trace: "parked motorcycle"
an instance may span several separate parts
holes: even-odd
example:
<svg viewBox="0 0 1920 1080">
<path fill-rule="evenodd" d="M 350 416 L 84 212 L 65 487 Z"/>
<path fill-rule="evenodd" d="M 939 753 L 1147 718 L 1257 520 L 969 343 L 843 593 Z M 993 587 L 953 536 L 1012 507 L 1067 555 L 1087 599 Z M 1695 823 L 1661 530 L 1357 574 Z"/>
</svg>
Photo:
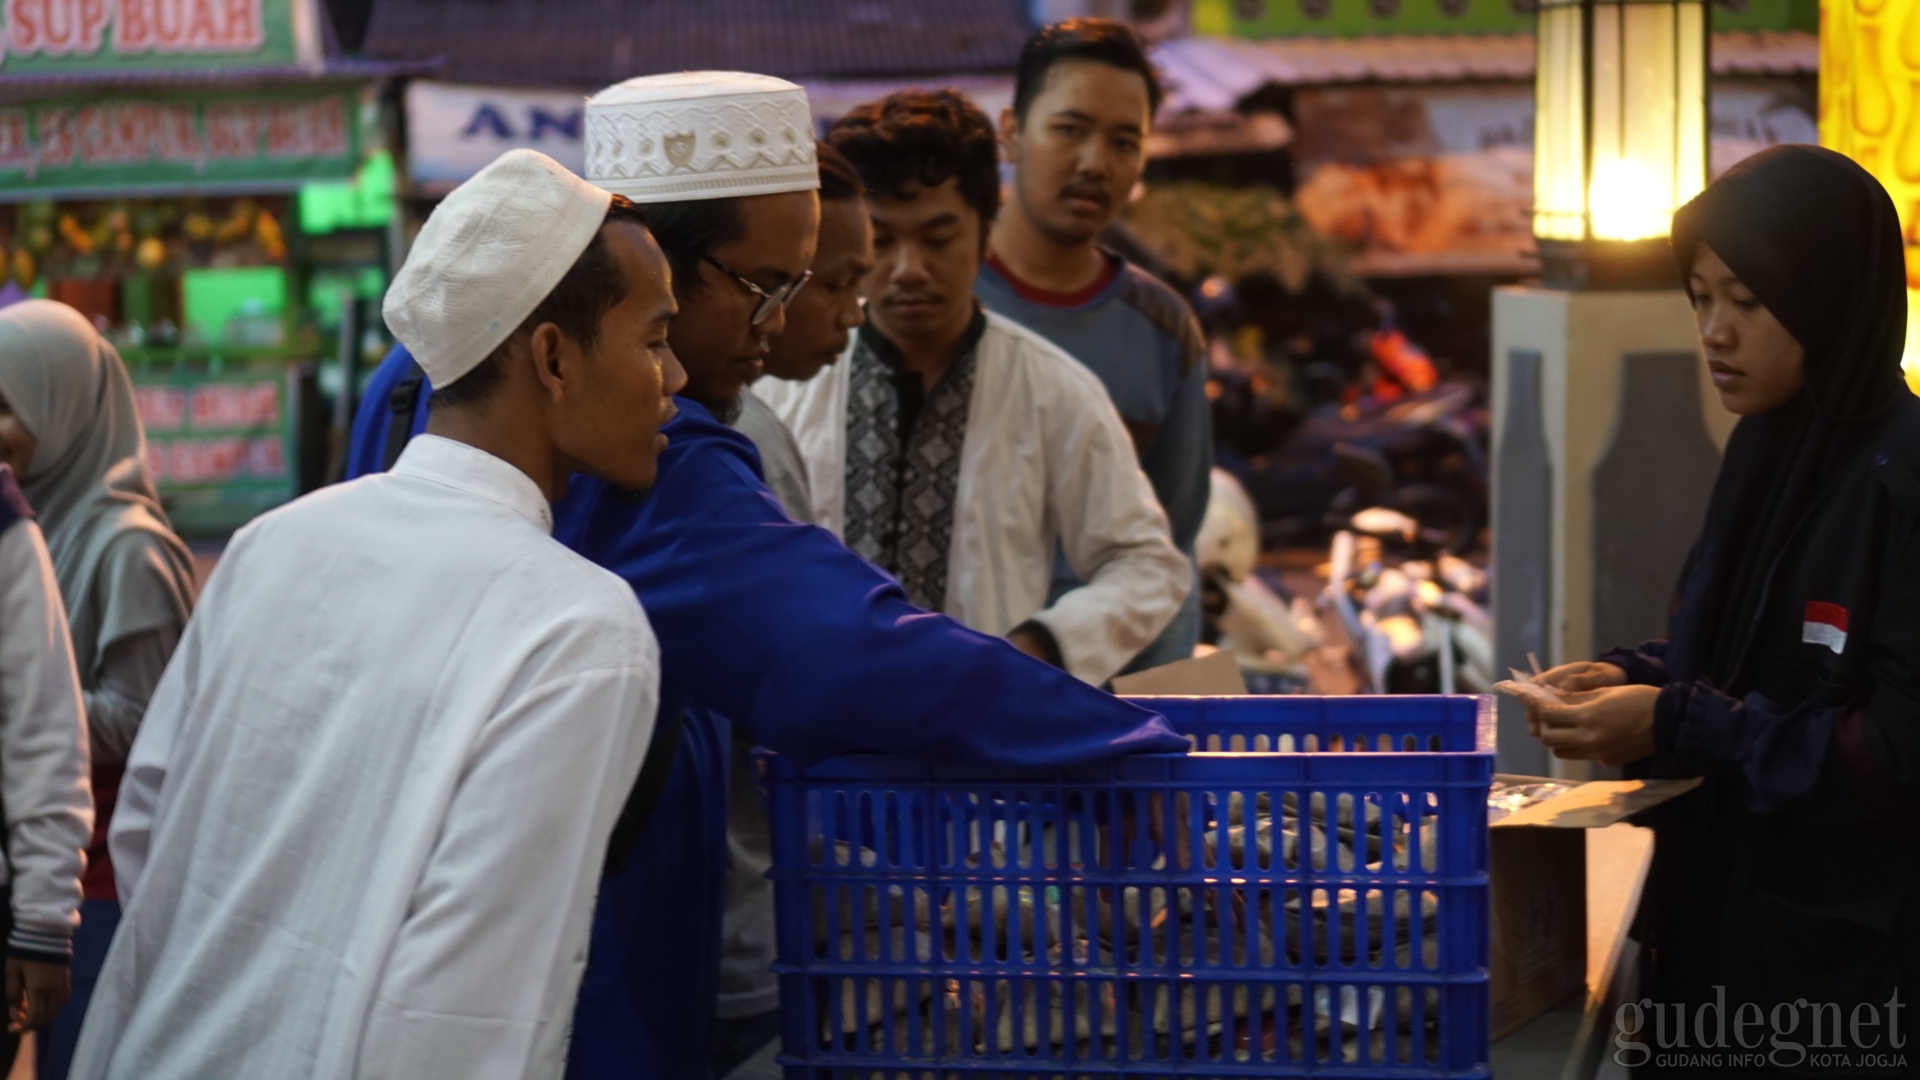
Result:
<svg viewBox="0 0 1920 1080">
<path fill-rule="evenodd" d="M 1196 559 L 1201 573 L 1202 607 L 1209 643 L 1233 651 L 1248 676 L 1271 676 L 1303 687 L 1308 677 L 1306 659 L 1323 641 L 1313 602 L 1305 598 L 1286 599 L 1256 572 L 1261 545 L 1259 520 L 1251 499 L 1230 473 L 1217 468 L 1212 471 L 1210 499 L 1196 543 Z"/>
<path fill-rule="evenodd" d="M 1207 511 L 1196 544 L 1207 642 L 1234 652 L 1250 683 L 1266 692 L 1303 691 L 1314 677 L 1308 661 L 1328 644 L 1327 623 L 1337 620 L 1352 648 L 1351 657 L 1361 693 L 1476 693 L 1488 691 L 1496 680 L 1491 619 L 1484 606 L 1488 583 L 1485 571 L 1448 551 L 1449 535 L 1396 508 L 1367 507 L 1341 520 L 1331 540 L 1327 584 L 1318 599 L 1284 597 L 1257 569 L 1262 536 L 1252 499 L 1228 471 L 1215 468 Z"/>
<path fill-rule="evenodd" d="M 1275 450 L 1246 457 L 1226 449 L 1219 455 L 1253 499 L 1263 525 L 1263 538 L 1268 547 L 1324 543 L 1352 513 L 1377 505 L 1396 509 L 1444 535 L 1443 547 L 1457 556 L 1473 548 L 1487 522 L 1488 476 L 1485 446 L 1486 415 L 1480 386 L 1456 380 L 1367 412 L 1326 407 L 1300 421 Z"/>
<path fill-rule="evenodd" d="M 1377 693 L 1487 693 L 1496 680 L 1491 619 L 1484 606 L 1488 578 L 1483 570 L 1449 552 L 1442 542 L 1446 536 L 1399 510 L 1375 506 L 1354 514 L 1332 539 L 1324 606 L 1336 615 L 1355 647 L 1366 690 Z M 1384 556 L 1395 549 L 1411 556 L 1390 566 Z"/>
</svg>

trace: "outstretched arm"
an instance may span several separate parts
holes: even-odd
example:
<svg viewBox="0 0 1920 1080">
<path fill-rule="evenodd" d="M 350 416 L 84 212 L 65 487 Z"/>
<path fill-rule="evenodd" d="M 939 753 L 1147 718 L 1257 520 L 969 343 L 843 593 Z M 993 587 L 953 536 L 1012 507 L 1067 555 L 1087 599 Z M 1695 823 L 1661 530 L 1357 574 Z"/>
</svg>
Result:
<svg viewBox="0 0 1920 1080">
<path fill-rule="evenodd" d="M 791 522 L 759 478 L 747 439 L 710 421 L 674 422 L 657 485 L 638 508 L 604 487 L 579 494 L 591 504 L 563 517 L 563 540 L 633 584 L 661 642 L 663 672 L 696 700 L 734 720 L 767 746 L 803 761 L 863 750 L 1016 767 L 1050 767 L 1139 751 L 1178 752 L 1187 746 L 1158 716 L 1120 701 L 995 639 L 910 605 L 899 585 L 821 528 Z"/>
</svg>

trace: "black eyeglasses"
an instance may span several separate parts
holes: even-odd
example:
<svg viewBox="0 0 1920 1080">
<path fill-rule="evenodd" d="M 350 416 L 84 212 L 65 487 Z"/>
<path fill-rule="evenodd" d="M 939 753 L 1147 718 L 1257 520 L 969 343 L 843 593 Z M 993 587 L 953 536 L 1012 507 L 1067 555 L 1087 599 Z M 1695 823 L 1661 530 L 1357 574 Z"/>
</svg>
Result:
<svg viewBox="0 0 1920 1080">
<path fill-rule="evenodd" d="M 757 326 L 764 322 L 779 308 L 784 308 L 802 289 L 812 277 L 812 270 L 804 271 L 799 277 L 770 292 L 708 254 L 706 261 L 761 298 L 760 302 L 750 317 L 750 326 Z"/>
</svg>

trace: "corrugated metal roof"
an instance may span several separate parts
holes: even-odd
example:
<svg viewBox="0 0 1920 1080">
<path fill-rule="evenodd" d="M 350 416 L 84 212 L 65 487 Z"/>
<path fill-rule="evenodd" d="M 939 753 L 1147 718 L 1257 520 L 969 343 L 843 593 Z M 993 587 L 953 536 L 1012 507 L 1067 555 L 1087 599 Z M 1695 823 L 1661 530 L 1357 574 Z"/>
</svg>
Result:
<svg viewBox="0 0 1920 1080">
<path fill-rule="evenodd" d="M 266 86 L 322 82 L 349 83 L 396 77 L 434 74 L 441 61 L 437 58 L 397 61 L 343 57 L 330 57 L 318 68 L 299 65 L 254 66 L 146 71 L 101 70 L 81 73 L 22 74 L 0 74 L 0 101 L 12 102 L 100 89 L 123 90 L 193 86 Z"/>
<path fill-rule="evenodd" d="M 1341 39 L 1292 38 L 1254 41 L 1191 37 L 1158 45 L 1153 55 L 1173 86 L 1168 102 L 1173 111 L 1231 109 L 1247 96 L 1266 86 L 1310 86 L 1361 83 L 1408 83 L 1527 80 L 1534 75 L 1534 42 L 1531 34 L 1413 35 Z M 1715 75 L 1796 75 L 1817 72 L 1818 48 L 1814 34 L 1795 32 L 1727 32 L 1713 35 L 1711 63 Z"/>
<path fill-rule="evenodd" d="M 1816 35 L 1802 31 L 1725 32 L 1713 35 L 1711 59 L 1714 75 L 1801 75 L 1817 73 L 1819 61 L 1818 39 Z"/>
<path fill-rule="evenodd" d="M 1269 152 L 1285 148 L 1293 139 L 1293 129 L 1283 118 L 1272 112 L 1241 113 L 1234 111 L 1208 112 L 1188 111 L 1168 116 L 1164 123 L 1156 124 L 1146 140 L 1145 152 L 1150 159 L 1160 159 L 1205 155 Z"/>
<path fill-rule="evenodd" d="M 746 70 L 789 78 L 853 78 L 1009 71 L 1031 32 L 1021 0 L 586 0 L 382 0 L 375 7 L 363 49 L 369 57 L 447 56 L 446 79 L 481 84 L 596 88 L 634 76 L 691 69 Z"/>
</svg>

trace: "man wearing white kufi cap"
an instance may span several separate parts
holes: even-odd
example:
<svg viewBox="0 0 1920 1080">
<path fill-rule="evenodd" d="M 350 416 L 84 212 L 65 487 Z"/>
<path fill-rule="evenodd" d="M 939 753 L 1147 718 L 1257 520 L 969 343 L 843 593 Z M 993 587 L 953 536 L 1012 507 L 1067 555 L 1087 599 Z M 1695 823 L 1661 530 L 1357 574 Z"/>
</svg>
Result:
<svg viewBox="0 0 1920 1080">
<path fill-rule="evenodd" d="M 454 191 L 427 222 L 385 298 L 384 317 L 433 380 L 431 421 L 389 474 L 322 491 L 260 518 L 234 537 L 157 690 L 130 754 L 110 840 L 125 910 L 87 1017 L 71 1075 L 82 1080 L 387 1077 L 507 1080 L 559 1076 L 607 839 L 647 751 L 658 698 L 658 646 L 627 585 L 551 539 L 551 505 L 578 472 L 630 490 L 651 484 L 681 374 L 665 339 L 674 307 L 665 260 L 632 207 L 532 151 L 512 151 Z"/>
<path fill-rule="evenodd" d="M 660 733 L 612 841 L 572 1037 L 569 1076 L 575 1080 L 706 1076 L 715 1012 L 727 846 L 729 758 L 734 725 L 758 742 L 803 761 L 856 750 L 895 753 L 994 767 L 1050 767 L 1131 752 L 1184 749 L 1160 717 L 1112 698 L 994 638 L 910 605 L 898 584 L 823 530 L 788 519 L 765 482 L 755 444 L 727 423 L 784 316 L 780 308 L 809 269 L 818 212 L 799 162 L 813 163 L 805 94 L 778 79 L 732 73 L 690 73 L 632 80 L 592 98 L 585 113 L 589 178 L 639 201 L 673 269 L 681 308 L 670 339 L 690 378 L 654 487 L 643 502 L 617 497 L 599 482 L 580 480 L 556 510 L 555 536 L 632 585 L 661 640 Z M 411 361 L 398 349 L 374 376 L 355 423 L 351 471 L 376 472 L 419 422 L 419 408 L 407 390 Z"/>
</svg>

